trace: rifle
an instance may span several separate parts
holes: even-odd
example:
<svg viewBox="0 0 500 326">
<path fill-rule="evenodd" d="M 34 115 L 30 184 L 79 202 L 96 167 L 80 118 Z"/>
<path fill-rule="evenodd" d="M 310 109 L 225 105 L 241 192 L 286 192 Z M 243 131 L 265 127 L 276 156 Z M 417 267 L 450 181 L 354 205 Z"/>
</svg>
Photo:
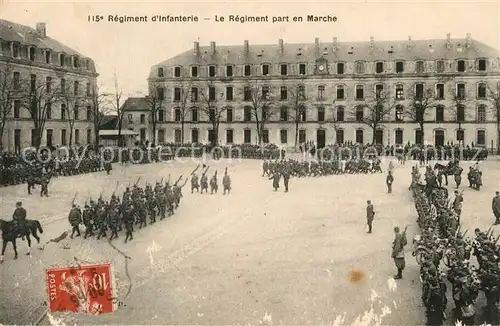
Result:
<svg viewBox="0 0 500 326">
<path fill-rule="evenodd" d="M 171 176 L 169 173 L 168 178 L 166 184 L 169 184 Z"/>
<path fill-rule="evenodd" d="M 178 182 L 182 179 L 182 174 L 173 185 L 176 186 L 177 186 Z"/>
<path fill-rule="evenodd" d="M 73 206 L 78 193 L 79 192 L 76 192 L 71 202 L 71 205 L 69 206 Z"/>
<path fill-rule="evenodd" d="M 137 185 L 139 182 L 141 178 L 140 175 L 134 185 L 134 186 L 138 186 Z"/>
<path fill-rule="evenodd" d="M 198 170 L 201 165 L 200 164 L 190 173 L 190 177 L 191 176 Z"/>
<path fill-rule="evenodd" d="M 202 174 L 205 175 L 208 171 L 210 167 L 211 166 L 207 166 Z"/>
<path fill-rule="evenodd" d="M 113 196 L 115 194 L 116 190 L 117 190 L 119 185 L 119 181 L 117 181 L 116 184 L 115 188 L 112 194 Z"/>
</svg>

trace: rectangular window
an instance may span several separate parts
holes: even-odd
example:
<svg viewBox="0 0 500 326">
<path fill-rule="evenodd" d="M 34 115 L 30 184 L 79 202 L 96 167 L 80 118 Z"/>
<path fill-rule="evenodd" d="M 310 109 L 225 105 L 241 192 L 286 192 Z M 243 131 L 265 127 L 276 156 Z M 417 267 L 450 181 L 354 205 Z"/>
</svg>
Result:
<svg viewBox="0 0 500 326">
<path fill-rule="evenodd" d="M 140 124 L 145 124 L 146 122 L 145 114 L 141 114 L 140 117 Z"/>
<path fill-rule="evenodd" d="M 418 99 L 423 99 L 424 95 L 424 84 L 416 84 L 415 87 L 415 98 Z"/>
<path fill-rule="evenodd" d="M 343 100 L 345 95 L 344 88 L 342 85 L 338 85 L 336 91 L 336 96 L 338 100 Z"/>
<path fill-rule="evenodd" d="M 20 89 L 20 73 L 18 72 L 14 72 L 13 75 L 13 88 L 16 90 Z"/>
<path fill-rule="evenodd" d="M 264 144 L 268 144 L 269 142 L 269 131 L 268 129 L 264 129 L 263 131 L 262 129 L 262 141 Z"/>
<path fill-rule="evenodd" d="M 227 129 L 226 132 L 226 143 L 231 144 L 233 143 L 233 130 L 231 129 Z"/>
<path fill-rule="evenodd" d="M 60 54 L 59 59 L 60 66 L 64 66 L 66 61 L 66 58 L 64 54 Z"/>
<path fill-rule="evenodd" d="M 21 101 L 19 100 L 14 100 L 13 112 L 14 118 L 20 118 Z"/>
<path fill-rule="evenodd" d="M 306 130 L 302 129 L 300 129 L 299 132 L 298 137 L 298 141 L 300 144 L 305 143 L 307 139 L 306 138 Z"/>
<path fill-rule="evenodd" d="M 377 61 L 376 66 L 375 72 L 379 74 L 384 72 L 384 63 L 382 62 L 378 62 Z"/>
<path fill-rule="evenodd" d="M 281 131 L 280 129 L 280 140 L 281 144 L 287 144 L 288 141 L 287 136 L 287 131 L 286 129 L 282 129 Z"/>
<path fill-rule="evenodd" d="M 396 86 L 396 99 L 399 100 L 403 100 L 404 98 L 404 96 L 403 85 L 399 84 L 397 85 Z"/>
<path fill-rule="evenodd" d="M 480 99 L 485 99 L 486 97 L 486 85 L 482 83 L 481 82 L 478 86 L 477 93 L 477 97 Z"/>
<path fill-rule="evenodd" d="M 280 72 L 282 76 L 288 75 L 287 74 L 287 65 L 285 64 L 281 64 L 280 68 Z"/>
<path fill-rule="evenodd" d="M 317 100 L 320 101 L 321 101 L 325 99 L 325 87 L 324 85 L 320 85 L 319 87 L 318 85 L 318 89 Z"/>
<path fill-rule="evenodd" d="M 461 83 L 458 83 L 456 87 L 456 96 L 460 99 L 464 99 L 466 97 L 465 84 Z"/>
<path fill-rule="evenodd" d="M 52 82 L 52 78 L 50 77 L 46 77 L 46 93 L 50 93 L 51 91 Z"/>
<path fill-rule="evenodd" d="M 64 104 L 61 104 L 61 111 L 60 115 L 62 120 L 65 120 L 66 118 L 66 104 L 62 103 Z"/>
<path fill-rule="evenodd" d="M 30 86 L 31 92 L 35 93 L 36 91 L 36 86 L 37 76 L 35 74 L 31 74 L 30 77 Z"/>
<path fill-rule="evenodd" d="M 216 91 L 215 87 L 211 86 L 210 86 L 208 90 L 209 92 L 209 101 L 215 101 L 217 100 L 216 95 Z"/>
<path fill-rule="evenodd" d="M 280 109 L 280 120 L 283 121 L 287 121 L 288 119 L 288 108 L 286 106 L 282 106 Z"/>
<path fill-rule="evenodd" d="M 337 74 L 344 74 L 344 63 L 337 63 Z"/>
<path fill-rule="evenodd" d="M 404 71 L 404 62 L 402 61 L 397 61 L 396 64 L 396 73 L 403 73 Z"/>
<path fill-rule="evenodd" d="M 45 53 L 45 62 L 46 64 L 50 64 L 51 62 L 51 51 L 46 50 Z"/>
<path fill-rule="evenodd" d="M 250 87 L 246 86 L 245 88 L 244 86 L 244 101 L 251 101 L 252 99 L 252 91 Z"/>
<path fill-rule="evenodd" d="M 164 68 L 160 67 L 159 67 L 157 71 L 157 77 L 161 78 L 164 77 Z"/>
<path fill-rule="evenodd" d="M 87 121 L 91 121 L 92 119 L 92 108 L 89 104 L 87 107 L 86 105 L 86 119 Z"/>
<path fill-rule="evenodd" d="M 251 65 L 245 65 L 244 68 L 244 76 L 251 76 Z"/>
<path fill-rule="evenodd" d="M 174 101 L 178 102 L 181 101 L 181 88 L 177 87 L 175 87 L 174 90 Z"/>
<path fill-rule="evenodd" d="M 33 47 L 29 47 L 29 57 L 30 61 L 35 61 L 36 56 L 35 55 L 36 51 L 35 53 L 35 48 Z"/>
<path fill-rule="evenodd" d="M 159 109 L 161 110 L 158 110 L 158 122 L 164 122 L 165 120 L 165 114 L 163 109 Z"/>
<path fill-rule="evenodd" d="M 86 96 L 89 97 L 91 96 L 91 89 L 90 85 L 91 87 L 90 83 L 87 83 L 86 86 Z"/>
<path fill-rule="evenodd" d="M 280 99 L 283 100 L 287 100 L 287 87 L 285 86 L 281 86 L 280 91 Z"/>
<path fill-rule="evenodd" d="M 180 129 L 175 129 L 174 132 L 174 142 L 177 143 L 182 143 L 183 139 L 182 141 L 182 130 Z"/>
<path fill-rule="evenodd" d="M 395 120 L 398 121 L 403 121 L 404 119 L 404 110 L 403 106 L 399 105 L 398 104 L 395 108 Z"/>
<path fill-rule="evenodd" d="M 163 87 L 159 87 L 156 89 L 157 99 L 159 101 L 163 101 L 165 98 L 165 94 L 164 89 Z"/>
<path fill-rule="evenodd" d="M 395 143 L 399 145 L 402 145 L 403 143 L 403 130 L 401 129 L 396 129 L 395 132 Z"/>
<path fill-rule="evenodd" d="M 199 141 L 199 130 L 197 129 L 192 129 L 191 132 L 191 142 L 194 143 L 198 143 Z"/>
<path fill-rule="evenodd" d="M 174 70 L 174 77 L 181 77 L 181 67 L 175 67 Z"/>
<path fill-rule="evenodd" d="M 464 141 L 464 139 L 465 133 L 463 129 L 460 129 L 456 131 L 456 140 L 459 141 Z"/>
<path fill-rule="evenodd" d="M 73 87 L 74 85 L 74 91 L 73 89 L 74 96 L 78 96 L 79 94 L 79 83 L 78 81 L 74 81 Z"/>
<path fill-rule="evenodd" d="M 175 109 L 174 114 L 174 118 L 175 122 L 180 122 L 181 120 L 181 109 Z"/>
<path fill-rule="evenodd" d="M 460 72 L 465 72 L 466 68 L 465 70 L 465 62 L 464 60 L 460 60 L 458 61 L 457 62 L 457 71 Z"/>
<path fill-rule="evenodd" d="M 227 88 L 226 86 L 226 100 L 229 101 L 233 101 L 233 88 L 232 86 L 228 86 Z"/>
<path fill-rule="evenodd" d="M 197 102 L 199 98 L 198 97 L 198 88 L 194 87 L 192 88 L 191 89 L 191 102 Z M 180 88 L 179 90 L 179 101 L 180 99 Z M 174 100 L 175 102 L 175 97 Z"/>
<path fill-rule="evenodd" d="M 444 84 L 436 84 L 436 99 L 442 100 L 443 98 L 444 100 Z"/>
<path fill-rule="evenodd" d="M 61 132 L 61 145 L 66 146 L 67 144 L 67 131 L 66 129 L 62 129 Z"/>
<path fill-rule="evenodd" d="M 379 99 L 383 98 L 384 94 L 384 86 L 381 84 L 377 84 L 375 87 L 376 98 Z"/>
<path fill-rule="evenodd" d="M 233 120 L 233 110 L 232 108 L 228 108 L 226 111 L 226 121 L 228 122 L 232 122 Z"/>
<path fill-rule="evenodd" d="M 251 130 L 249 129 L 245 129 L 244 132 L 244 143 L 249 144 L 247 143 L 251 143 Z"/>
<path fill-rule="evenodd" d="M 198 77 L 198 67 L 196 66 L 192 66 L 191 69 L 191 77 Z"/>
<path fill-rule="evenodd" d="M 75 105 L 73 110 L 74 120 L 79 120 L 79 106 L 77 105 Z"/>
<path fill-rule="evenodd" d="M 262 64 L 262 75 L 265 76 L 269 75 L 269 66 L 268 64 L 264 64 L 263 66 Z"/>
<path fill-rule="evenodd" d="M 343 144 L 344 142 L 344 130 L 342 129 L 337 129 L 336 132 L 336 144 Z"/>
<path fill-rule="evenodd" d="M 63 77 L 60 81 L 60 90 L 61 94 L 65 94 L 66 92 L 66 81 Z"/>
<path fill-rule="evenodd" d="M 299 64 L 299 74 L 301 75 L 305 75 L 306 73 L 306 65 L 304 64 Z"/>
<path fill-rule="evenodd" d="M 479 59 L 478 62 L 478 70 L 481 71 L 486 71 L 486 60 L 484 59 Z"/>
<path fill-rule="evenodd" d="M 336 117 L 336 121 L 339 122 L 343 122 L 345 118 L 345 111 L 343 106 L 338 106 L 337 108 Z"/>
<path fill-rule="evenodd" d="M 436 122 L 444 122 L 444 106 L 440 105 L 436 106 Z"/>
<path fill-rule="evenodd" d="M 465 120 L 465 106 L 463 105 L 458 105 L 457 107 L 456 118 L 458 122 L 464 122 Z"/>
<path fill-rule="evenodd" d="M 486 144 L 486 134 L 485 130 L 479 130 L 477 131 L 477 135 L 476 144 L 478 145 L 485 146 Z"/>
<path fill-rule="evenodd" d="M 46 117 L 48 120 L 52 119 L 52 105 L 49 101 L 46 105 Z"/>
<path fill-rule="evenodd" d="M 320 122 L 324 122 L 325 120 L 325 108 L 323 107 L 319 107 L 318 110 L 318 121 Z"/>
<path fill-rule="evenodd" d="M 243 120 L 244 122 L 248 122 L 251 121 L 252 115 L 252 108 L 248 106 L 245 106 L 244 109 Z"/>
<path fill-rule="evenodd" d="M 422 61 L 417 61 L 416 64 L 416 73 L 423 73 L 424 71 L 424 62 Z"/>
<path fill-rule="evenodd" d="M 269 87 L 267 86 L 262 86 L 262 99 L 267 100 L 269 95 Z"/>
<path fill-rule="evenodd" d="M 210 66 L 208 67 L 209 69 L 208 73 L 209 77 L 215 77 L 216 75 L 216 67 L 214 66 Z"/>
<path fill-rule="evenodd" d="M 133 124 L 133 114 L 128 114 L 127 119 L 128 117 L 128 122 L 129 124 Z"/>
<path fill-rule="evenodd" d="M 192 117 L 191 121 L 194 122 L 198 122 L 199 118 L 198 110 L 196 109 L 192 109 L 191 112 L 191 119 Z"/>
<path fill-rule="evenodd" d="M 74 134 L 75 138 L 74 143 L 78 145 L 79 143 L 80 145 L 80 133 L 79 129 L 75 129 L 74 133 L 76 134 Z"/>
<path fill-rule="evenodd" d="M 226 65 L 226 76 L 228 77 L 232 77 L 233 75 L 233 67 L 232 65 L 228 65 L 227 67 Z"/>
<path fill-rule="evenodd" d="M 363 74 L 364 72 L 364 62 L 356 62 L 356 73 L 359 74 Z"/>
<path fill-rule="evenodd" d="M 87 144 L 91 144 L 92 140 L 92 131 L 91 129 L 87 129 L 86 133 L 87 143 Z"/>
<path fill-rule="evenodd" d="M 363 85 L 357 85 L 356 88 L 356 100 L 363 100 L 364 98 L 364 89 Z"/>
<path fill-rule="evenodd" d="M 445 70 L 445 62 L 442 60 L 438 60 L 436 63 L 436 69 L 438 73 L 443 73 Z"/>
<path fill-rule="evenodd" d="M 364 133 L 362 129 L 358 129 L 357 131 L 356 129 L 356 143 L 360 144 L 364 144 Z"/>
</svg>

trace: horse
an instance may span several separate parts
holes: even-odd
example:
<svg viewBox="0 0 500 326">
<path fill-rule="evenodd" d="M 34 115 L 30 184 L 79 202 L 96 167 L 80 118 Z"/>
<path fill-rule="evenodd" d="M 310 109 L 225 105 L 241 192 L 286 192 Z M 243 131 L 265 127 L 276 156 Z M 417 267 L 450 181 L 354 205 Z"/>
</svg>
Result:
<svg viewBox="0 0 500 326">
<path fill-rule="evenodd" d="M 16 239 L 22 236 L 19 232 L 18 226 L 16 221 L 6 221 L 0 218 L 0 229 L 2 232 L 2 252 L 0 258 L 0 263 L 2 263 L 7 244 L 10 242 L 13 244 L 15 256 L 14 259 L 17 259 L 18 256 Z M 31 241 L 30 234 L 36 239 L 38 244 L 40 243 L 40 238 L 37 233 L 38 232 L 43 233 L 43 228 L 38 220 L 25 220 L 25 235 L 28 243 L 29 249 L 27 255 L 30 255 L 31 249 Z"/>
</svg>

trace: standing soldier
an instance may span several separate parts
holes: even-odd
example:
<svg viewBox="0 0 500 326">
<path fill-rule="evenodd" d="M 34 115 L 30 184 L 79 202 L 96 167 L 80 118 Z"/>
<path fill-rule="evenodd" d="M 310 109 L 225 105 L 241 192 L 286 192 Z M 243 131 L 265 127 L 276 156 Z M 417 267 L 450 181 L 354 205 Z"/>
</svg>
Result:
<svg viewBox="0 0 500 326">
<path fill-rule="evenodd" d="M 16 223 L 17 231 L 18 235 L 22 237 L 23 241 L 26 233 L 26 218 L 27 214 L 26 210 L 22 207 L 22 202 L 18 201 L 16 204 L 16 208 L 13 214 L 13 219 Z"/>
<path fill-rule="evenodd" d="M 390 173 L 392 173 L 394 169 L 394 164 L 392 160 L 389 162 L 389 166 L 388 169 Z"/>
<path fill-rule="evenodd" d="M 267 174 L 268 174 L 269 165 L 266 159 L 264 159 L 262 167 L 263 173 L 262 172 L 262 177 L 263 177 Z"/>
<path fill-rule="evenodd" d="M 394 279 L 402 279 L 402 272 L 405 267 L 404 247 L 407 243 L 406 234 L 407 227 L 401 235 L 399 227 L 394 227 L 395 238 L 393 244 L 392 252 L 391 256 L 394 260 L 395 264 L 397 268 L 397 275 L 394 276 Z"/>
<path fill-rule="evenodd" d="M 494 224 L 496 225 L 500 224 L 500 192 L 498 191 L 496 191 L 495 196 L 492 201 L 492 209 L 496 219 Z"/>
<path fill-rule="evenodd" d="M 79 225 L 82 221 L 81 211 L 79 210 L 75 204 L 73 204 L 68 217 L 70 225 L 72 226 L 72 232 L 70 237 L 72 240 L 76 231 L 77 235 L 77 237 L 81 235 L 80 232 Z"/>
<path fill-rule="evenodd" d="M 457 163 L 456 168 L 455 166 L 454 180 L 456 184 L 456 188 L 458 189 L 460 187 L 461 183 L 461 174 L 463 170 Z"/>
<path fill-rule="evenodd" d="M 443 178 L 443 172 L 441 168 L 438 168 L 437 173 L 437 182 L 440 188 L 441 186 L 442 188 Z"/>
<path fill-rule="evenodd" d="M 375 213 L 374 208 L 374 207 L 369 199 L 367 202 L 366 213 L 368 229 L 368 232 L 366 233 L 372 233 L 372 225 L 374 218 Z"/>
<path fill-rule="evenodd" d="M 40 195 L 41 197 L 45 196 L 48 197 L 48 185 L 50 181 L 50 179 L 48 176 L 44 175 L 41 179 L 41 191 Z"/>
<path fill-rule="evenodd" d="M 118 237 L 118 227 L 120 222 L 119 219 L 119 211 L 118 207 L 113 207 L 115 208 L 110 208 L 109 224 L 111 231 L 111 236 L 109 240 L 113 240 L 113 239 Z"/>
<path fill-rule="evenodd" d="M 194 193 L 194 189 L 195 191 L 195 188 L 198 193 L 199 191 L 198 176 L 195 174 L 194 173 L 191 179 L 191 193 Z"/>
<path fill-rule="evenodd" d="M 230 177 L 227 172 L 227 168 L 226 166 L 225 173 L 223 179 L 223 195 L 225 195 L 227 190 L 227 194 L 230 194 L 231 186 L 231 181 Z"/>
<path fill-rule="evenodd" d="M 205 193 L 208 193 L 208 177 L 206 176 L 206 172 L 204 172 L 201 177 L 200 181 L 201 187 L 201 192 L 202 194 L 205 190 Z"/>
<path fill-rule="evenodd" d="M 134 213 L 134 207 L 133 205 L 129 205 L 125 212 L 125 216 L 124 217 L 125 219 L 124 224 L 125 222 L 126 234 L 125 242 L 126 244 L 128 240 L 133 240 L 133 227 L 135 218 Z"/>
<path fill-rule="evenodd" d="M 211 194 L 217 193 L 218 189 L 217 172 L 216 170 L 210 181 Z"/>
<path fill-rule="evenodd" d="M 86 228 L 84 236 L 84 240 L 85 239 L 90 236 L 92 236 L 94 235 L 93 230 L 94 227 L 93 222 L 92 210 L 91 209 L 86 203 L 85 206 L 83 213 L 83 222 Z"/>
<path fill-rule="evenodd" d="M 277 190 L 279 187 L 279 183 L 281 176 L 280 172 L 278 171 L 273 171 L 273 175 L 269 178 L 269 180 L 273 180 L 273 185 L 274 191 L 278 191 Z"/>
<path fill-rule="evenodd" d="M 392 193 L 392 184 L 394 180 L 393 176 L 391 172 L 391 170 L 390 169 L 386 178 L 386 182 L 388 190 L 388 193 Z"/>
<path fill-rule="evenodd" d="M 462 208 L 463 196 L 462 194 L 457 191 L 459 190 L 455 190 L 455 198 L 453 204 L 453 208 L 456 214 L 457 214 L 457 218 L 458 224 L 460 224 L 460 220 Z"/>
<path fill-rule="evenodd" d="M 288 192 L 288 189 L 290 177 L 290 173 L 289 168 L 285 167 L 284 168 L 282 173 L 284 182 L 285 192 Z"/>
</svg>

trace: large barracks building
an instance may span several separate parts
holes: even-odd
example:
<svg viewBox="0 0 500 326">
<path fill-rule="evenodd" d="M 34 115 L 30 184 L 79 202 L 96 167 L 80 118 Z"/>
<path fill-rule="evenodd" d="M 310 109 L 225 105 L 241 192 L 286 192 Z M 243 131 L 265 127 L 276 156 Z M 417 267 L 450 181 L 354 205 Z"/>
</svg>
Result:
<svg viewBox="0 0 500 326">
<path fill-rule="evenodd" d="M 149 78 L 150 91 L 165 104 L 156 128 L 156 142 L 210 142 L 214 136 L 212 117 L 217 116 L 219 123 L 218 138 L 219 144 L 242 143 L 272 143 L 290 146 L 307 141 L 314 141 L 319 146 L 350 141 L 365 144 L 374 142 L 385 145 L 416 143 L 444 144 L 451 142 L 496 147 L 498 124 L 493 98 L 499 96 L 499 51 L 472 39 L 468 33 L 465 38 L 456 39 L 449 36 L 443 39 L 390 41 L 340 42 L 335 38 L 326 42 L 316 38 L 313 43 L 289 44 L 280 39 L 276 44 L 254 45 L 245 40 L 242 45 L 220 46 L 213 42 L 207 47 L 195 42 L 193 49 L 153 66 Z M 151 127 L 146 122 L 141 129 L 141 138 L 151 138 Z M 416 112 L 416 107 L 423 108 Z"/>
</svg>

